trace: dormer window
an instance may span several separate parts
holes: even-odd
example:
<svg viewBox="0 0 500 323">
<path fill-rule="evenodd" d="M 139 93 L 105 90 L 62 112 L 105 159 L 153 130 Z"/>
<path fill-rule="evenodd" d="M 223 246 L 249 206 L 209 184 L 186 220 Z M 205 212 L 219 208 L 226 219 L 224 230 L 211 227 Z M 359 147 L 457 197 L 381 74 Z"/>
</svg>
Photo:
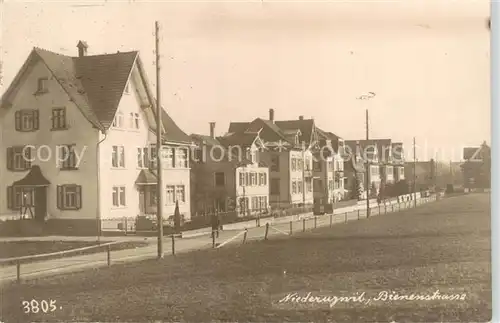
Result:
<svg viewBox="0 0 500 323">
<path fill-rule="evenodd" d="M 38 79 L 37 88 L 37 89 L 36 93 L 38 94 L 43 93 L 47 93 L 48 91 L 48 86 L 47 88 L 48 83 L 48 79 L 47 77 L 43 77 Z"/>
</svg>

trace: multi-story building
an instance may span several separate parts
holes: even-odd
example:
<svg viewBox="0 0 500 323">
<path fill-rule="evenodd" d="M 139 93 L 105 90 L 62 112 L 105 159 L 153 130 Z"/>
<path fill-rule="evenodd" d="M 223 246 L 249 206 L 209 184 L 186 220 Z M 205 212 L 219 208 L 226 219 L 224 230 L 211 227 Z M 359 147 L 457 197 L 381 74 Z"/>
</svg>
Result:
<svg viewBox="0 0 500 323">
<path fill-rule="evenodd" d="M 259 136 L 259 132 L 250 132 L 224 137 L 215 137 L 215 122 L 210 122 L 210 136 L 196 134 L 190 135 L 196 147 L 192 160 L 192 170 L 191 174 L 193 191 L 192 198 L 193 212 L 199 214 L 205 214 L 217 211 L 223 212 L 230 211 L 237 211 L 240 216 L 246 216 L 258 212 L 263 212 L 269 208 L 269 168 L 259 161 L 260 153 L 265 147 Z"/>
<path fill-rule="evenodd" d="M 315 150 L 315 162 L 313 169 L 315 172 L 315 176 L 320 179 L 316 181 L 320 183 L 315 191 L 315 199 L 317 203 L 324 204 L 324 203 L 331 204 L 346 198 L 346 191 L 344 187 L 344 160 L 342 155 L 344 148 L 344 140 L 333 133 L 324 131 L 317 127 L 315 128 L 318 135 L 318 144 Z"/>
<path fill-rule="evenodd" d="M 278 208 L 307 205 L 313 203 L 313 180 L 311 143 L 315 140 L 314 127 L 314 121 L 301 119 L 290 121 L 274 121 L 274 110 L 270 108 L 268 120 L 258 118 L 250 122 L 232 122 L 225 137 L 239 136 L 258 131 L 266 149 L 259 154 L 261 162 L 269 166 L 269 197 L 271 206 Z"/>
<path fill-rule="evenodd" d="M 360 151 L 355 155 L 359 159 L 370 162 L 370 173 L 368 173 L 370 185 L 370 195 L 374 196 L 379 193 L 381 186 L 394 184 L 405 179 L 405 167 L 404 148 L 401 142 L 393 143 L 391 139 L 375 139 L 371 140 L 365 140 L 347 141 L 346 143 L 351 151 Z M 346 164 L 349 168 L 351 180 L 350 185 L 353 185 L 352 177 L 354 169 L 351 162 Z M 358 171 L 358 177 L 362 176 Z M 361 165 L 357 165 L 358 170 Z"/>
<path fill-rule="evenodd" d="M 155 204 L 156 188 L 156 125 L 155 120 L 156 102 L 150 89 L 138 51 L 99 55 L 87 55 L 87 45 L 83 42 L 78 42 L 78 56 L 71 57 L 38 48 L 34 48 L 3 96 L 0 109 L 0 158 L 7 161 L 0 174 L 0 214 L 18 216 L 22 208 L 32 211 L 35 218 L 57 231 L 94 234 L 106 225 L 104 219 L 120 219 L 157 211 L 151 206 Z M 163 217 L 167 218 L 174 213 L 175 201 L 179 202 L 180 212 L 188 219 L 190 215 L 189 147 L 190 139 L 163 110 L 162 153 L 165 157 L 162 169 L 165 188 L 161 189 L 165 203 Z"/>
<path fill-rule="evenodd" d="M 349 175 L 360 178 L 362 173 L 358 171 L 361 163 L 365 163 L 364 168 L 368 168 L 369 172 L 363 176 L 363 183 L 367 180 L 364 176 L 368 176 L 369 187 L 364 186 L 365 191 L 368 192 L 368 196 L 377 196 L 382 182 L 380 154 L 380 148 L 376 141 L 372 140 L 346 140 L 345 143 L 347 153 L 351 155 L 351 165 L 354 161 L 355 167 L 349 167 L 355 170 Z M 354 180 L 351 179 L 351 187 Z"/>
</svg>

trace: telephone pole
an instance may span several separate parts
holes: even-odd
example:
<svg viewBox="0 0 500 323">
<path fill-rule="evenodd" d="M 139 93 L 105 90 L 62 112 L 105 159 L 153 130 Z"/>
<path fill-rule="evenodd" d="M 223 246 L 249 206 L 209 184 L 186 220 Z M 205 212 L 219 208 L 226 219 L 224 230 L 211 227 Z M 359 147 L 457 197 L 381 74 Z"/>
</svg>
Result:
<svg viewBox="0 0 500 323">
<path fill-rule="evenodd" d="M 366 174 L 365 178 L 366 186 L 366 205 L 367 219 L 370 215 L 370 199 L 369 195 L 370 185 L 370 181 L 369 177 L 370 173 L 370 165 L 371 165 L 368 158 L 367 157 L 366 164 Z M 366 109 L 366 145 L 368 145 L 369 135 L 369 116 L 368 109 Z M 365 157 L 366 155 L 366 150 L 364 153 Z"/>
<path fill-rule="evenodd" d="M 159 22 L 155 21 L 155 42 L 156 64 L 156 98 L 157 96 L 156 105 L 156 147 L 157 169 L 157 220 L 158 240 L 157 251 L 159 259 L 163 258 L 163 194 L 162 171 L 162 165 L 161 160 L 162 156 L 162 123 L 161 118 L 162 114 L 161 99 L 160 74 L 160 61 L 159 38 Z"/>
<path fill-rule="evenodd" d="M 414 158 L 413 165 L 413 182 L 414 200 L 414 204 L 415 208 L 417 206 L 416 191 L 416 140 L 414 136 L 413 138 L 413 160 Z"/>
<path fill-rule="evenodd" d="M 367 160 L 365 161 L 366 165 L 366 170 L 365 181 L 366 189 L 365 187 L 366 193 L 366 197 L 367 217 L 371 216 L 370 215 L 369 188 L 370 190 L 370 177 L 369 179 L 370 171 L 370 165 L 371 165 L 368 158 L 366 158 Z M 360 96 L 355 99 L 362 100 L 369 100 L 375 97 L 376 93 L 372 92 L 368 92 L 368 93 Z M 368 145 L 369 135 L 369 118 L 368 109 L 366 109 L 366 145 Z M 364 157 L 367 157 L 366 150 L 363 154 Z"/>
</svg>

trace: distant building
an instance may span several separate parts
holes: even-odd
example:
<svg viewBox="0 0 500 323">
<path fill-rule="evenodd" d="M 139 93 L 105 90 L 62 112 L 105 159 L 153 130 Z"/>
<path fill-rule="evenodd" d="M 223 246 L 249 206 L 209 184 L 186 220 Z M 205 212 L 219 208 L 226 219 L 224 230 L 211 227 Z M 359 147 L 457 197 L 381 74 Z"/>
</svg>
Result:
<svg viewBox="0 0 500 323">
<path fill-rule="evenodd" d="M 491 187 L 491 148 L 484 142 L 478 147 L 466 147 L 463 151 L 463 157 L 464 161 L 461 165 L 464 181 L 464 187 L 470 189 L 480 188 L 482 189 Z"/>
<path fill-rule="evenodd" d="M 272 207 L 281 208 L 309 205 L 313 203 L 313 177 L 312 164 L 313 160 L 312 149 L 313 145 L 316 140 L 316 134 L 314 130 L 314 120 L 310 119 L 306 120 L 302 119 L 285 121 L 277 121 L 274 117 L 274 110 L 270 108 L 268 120 L 257 118 L 250 122 L 231 122 L 227 134 L 220 139 L 236 136 L 243 136 L 249 133 L 259 132 L 259 137 L 264 143 L 266 149 L 259 154 L 261 163 L 269 166 L 269 199 Z"/>
<path fill-rule="evenodd" d="M 421 189 L 427 189 L 436 185 L 437 173 L 436 174 L 437 166 L 436 160 L 432 159 L 429 161 L 418 161 L 414 163 L 413 161 L 405 162 L 405 178 L 411 187 L 415 179 L 417 191 Z M 414 167 L 415 169 L 415 177 L 414 174 Z M 409 188 L 412 189 L 412 187 Z"/>
<path fill-rule="evenodd" d="M 191 174 L 192 200 L 193 214 L 207 214 L 217 211 L 221 212 L 236 211 L 239 216 L 246 216 L 269 209 L 269 170 L 268 166 L 259 161 L 261 151 L 265 149 L 264 145 L 259 136 L 259 131 L 233 135 L 226 137 L 215 137 L 215 122 L 211 122 L 209 136 L 194 134 L 191 137 L 196 146 L 191 162 L 192 168 Z"/>
</svg>

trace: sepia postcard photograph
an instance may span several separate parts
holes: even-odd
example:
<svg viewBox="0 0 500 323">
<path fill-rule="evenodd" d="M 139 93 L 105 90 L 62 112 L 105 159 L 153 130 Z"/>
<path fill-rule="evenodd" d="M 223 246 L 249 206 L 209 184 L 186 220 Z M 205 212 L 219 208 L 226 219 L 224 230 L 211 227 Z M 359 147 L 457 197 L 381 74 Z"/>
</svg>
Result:
<svg viewBox="0 0 500 323">
<path fill-rule="evenodd" d="M 492 157 L 497 156 L 492 141 L 492 87 L 498 86 L 491 71 L 497 51 L 490 43 L 498 28 L 491 1 L 462 0 L 322 1 L 235 0 L 219 1 L 28 1 L 2 0 L 0 8 L 0 323 L 22 322 L 493 322 L 494 299 L 492 290 L 492 210 L 491 187 L 498 188 L 492 178 Z"/>
</svg>

